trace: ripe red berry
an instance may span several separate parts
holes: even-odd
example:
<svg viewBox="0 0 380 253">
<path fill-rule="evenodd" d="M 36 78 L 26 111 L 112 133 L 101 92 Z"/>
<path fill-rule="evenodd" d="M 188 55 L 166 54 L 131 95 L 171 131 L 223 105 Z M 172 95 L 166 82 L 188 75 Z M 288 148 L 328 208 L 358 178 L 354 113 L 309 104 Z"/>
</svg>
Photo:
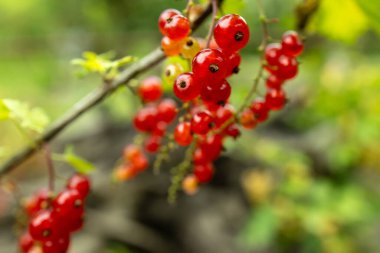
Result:
<svg viewBox="0 0 380 253">
<path fill-rule="evenodd" d="M 193 154 L 193 160 L 194 164 L 199 165 L 199 164 L 203 164 L 207 163 L 211 161 L 208 156 L 206 152 L 202 149 L 200 148 L 196 148 Z"/>
<path fill-rule="evenodd" d="M 161 140 L 161 137 L 156 135 L 150 135 L 145 141 L 145 147 L 146 151 L 153 153 L 157 152 L 159 148 Z"/>
<path fill-rule="evenodd" d="M 165 35 L 171 39 L 172 40 L 181 40 L 185 38 L 189 35 L 191 29 L 189 20 L 185 17 L 181 15 L 176 15 L 167 19 L 163 30 Z"/>
<path fill-rule="evenodd" d="M 251 110 L 247 109 L 243 111 L 240 116 L 240 123 L 243 127 L 247 129 L 251 129 L 255 127 L 257 125 L 257 121 L 254 114 Z"/>
<path fill-rule="evenodd" d="M 226 51 L 233 52 L 237 51 L 241 49 L 247 44 L 249 40 L 250 34 L 249 28 L 246 22 L 241 16 L 235 14 L 232 14 L 221 17 L 214 28 L 214 37 L 216 42 L 222 50 Z"/>
<path fill-rule="evenodd" d="M 176 116 L 177 112 L 177 106 L 175 101 L 171 99 L 164 99 L 158 104 L 157 108 L 158 112 L 157 116 L 159 119 L 160 120 L 165 122 L 168 123 L 172 122 Z"/>
<path fill-rule="evenodd" d="M 211 161 L 216 160 L 219 156 L 222 150 L 222 136 L 220 135 L 209 135 L 204 138 L 205 139 L 200 139 L 198 143 L 198 147 L 205 153 L 207 154 L 209 161 Z"/>
<path fill-rule="evenodd" d="M 265 102 L 268 108 L 269 108 L 272 110 L 280 110 L 285 106 L 286 102 L 286 96 L 284 91 L 283 90 L 271 89 L 267 91 L 265 99 Z"/>
<path fill-rule="evenodd" d="M 196 78 L 202 81 L 212 82 L 215 83 L 220 81 L 226 77 L 227 72 L 226 59 L 224 58 L 224 54 L 220 51 L 216 49 L 204 49 L 197 54 L 194 58 L 192 62 L 192 69 Z"/>
<path fill-rule="evenodd" d="M 61 236 L 53 240 L 49 240 L 42 243 L 42 245 L 43 253 L 66 253 L 68 250 L 70 242 L 70 239 L 68 234 Z"/>
<path fill-rule="evenodd" d="M 136 170 L 134 171 L 139 172 L 143 171 L 148 168 L 149 164 L 149 162 L 146 156 L 142 153 L 140 155 L 133 160 L 131 164 L 132 168 L 132 170 Z"/>
<path fill-rule="evenodd" d="M 212 178 L 214 173 L 214 168 L 212 164 L 210 163 L 206 163 L 208 164 L 204 164 L 196 165 L 194 167 L 193 172 L 198 182 L 202 183 L 206 183 L 210 181 L 211 181 Z"/>
<path fill-rule="evenodd" d="M 21 251 L 21 252 L 26 253 L 33 247 L 35 243 L 33 239 L 27 230 L 19 239 L 19 247 Z"/>
<path fill-rule="evenodd" d="M 29 225 L 29 232 L 31 236 L 34 240 L 40 241 L 44 241 L 52 239 L 58 237 L 62 232 L 60 230 L 56 221 L 56 218 L 51 210 L 43 210 L 38 213 L 30 220 Z"/>
<path fill-rule="evenodd" d="M 262 99 L 257 99 L 251 104 L 250 108 L 253 113 L 254 113 L 255 119 L 259 122 L 264 122 L 268 117 L 270 108 L 268 108 L 264 100 Z"/>
<path fill-rule="evenodd" d="M 82 198 L 82 199 L 86 198 L 89 192 L 90 188 L 90 183 L 89 179 L 86 175 L 80 174 L 74 174 L 68 181 L 67 188 L 70 189 L 78 191 L 78 192 Z"/>
<path fill-rule="evenodd" d="M 271 75 L 267 78 L 266 83 L 266 87 L 272 89 L 281 89 L 282 86 L 284 82 L 285 81 L 281 79 L 277 76 L 275 75 Z"/>
<path fill-rule="evenodd" d="M 299 35 L 294 31 L 289 31 L 285 33 L 284 33 L 282 37 L 282 46 L 284 54 L 288 55 L 289 56 L 295 57 L 299 56 L 302 52 L 304 48 L 304 47 L 303 43 L 299 37 Z"/>
<path fill-rule="evenodd" d="M 231 86 L 225 79 L 218 83 L 209 83 L 205 85 L 203 85 L 201 92 L 201 97 L 203 101 L 208 102 L 216 103 L 220 105 L 225 105 L 231 94 Z"/>
<path fill-rule="evenodd" d="M 163 11 L 159 17 L 158 24 L 160 32 L 164 35 L 166 35 L 165 32 L 164 28 L 166 23 L 167 23 L 167 20 L 176 15 L 180 15 L 181 14 L 180 11 L 173 9 L 168 9 L 164 11 Z"/>
<path fill-rule="evenodd" d="M 226 56 L 227 74 L 226 78 L 227 77 L 231 76 L 232 74 L 236 74 L 240 71 L 239 67 L 241 62 L 241 57 L 239 53 L 237 52 L 234 53 L 230 54 L 227 58 Z"/>
<path fill-rule="evenodd" d="M 84 209 L 84 205 L 83 200 L 81 196 L 77 190 L 73 190 L 67 189 L 58 194 L 56 198 L 54 199 L 53 204 L 53 209 L 55 214 L 61 219 L 69 219 L 75 217 L 79 217 L 83 215 Z"/>
<path fill-rule="evenodd" d="M 235 111 L 232 105 L 229 104 L 219 108 L 218 109 L 215 114 L 215 123 L 217 127 L 221 126 L 227 121 L 234 117 Z M 233 123 L 232 121 L 231 124 Z"/>
<path fill-rule="evenodd" d="M 279 78 L 285 80 L 294 78 L 297 75 L 298 71 L 298 64 L 296 59 L 295 58 L 284 55 L 281 55 L 278 61 L 276 74 Z"/>
<path fill-rule="evenodd" d="M 231 137 L 235 139 L 239 137 L 241 134 L 241 133 L 237 125 L 235 124 L 233 124 L 229 126 L 225 129 L 223 133 L 226 135 Z"/>
<path fill-rule="evenodd" d="M 186 146 L 190 145 L 193 139 L 191 130 L 191 126 L 190 122 L 180 122 L 176 127 L 174 131 L 174 138 L 177 143 L 182 146 Z"/>
<path fill-rule="evenodd" d="M 191 73 L 186 73 L 179 75 L 175 81 L 173 90 L 176 96 L 183 101 L 188 101 L 193 99 L 199 96 L 201 87 L 200 83 L 194 78 L 194 74 L 190 72 Z"/>
<path fill-rule="evenodd" d="M 43 190 L 38 191 L 35 195 L 30 197 L 25 200 L 24 205 L 26 212 L 30 217 L 34 215 L 40 211 L 40 210 L 45 209 L 49 206 L 49 200 L 50 194 L 48 190 L 47 189 L 43 189 Z"/>
<path fill-rule="evenodd" d="M 162 38 L 161 43 L 161 48 L 166 56 L 172 56 L 179 55 L 185 42 L 185 40 L 173 40 L 166 36 Z"/>
<path fill-rule="evenodd" d="M 282 56 L 283 55 L 282 48 L 281 44 L 277 43 L 272 43 L 268 45 L 267 46 L 265 49 L 265 59 L 269 65 L 275 66 L 278 64 L 280 56 Z"/>
<path fill-rule="evenodd" d="M 146 106 L 138 111 L 135 116 L 134 119 L 134 125 L 137 130 L 147 132 L 152 131 L 155 127 L 157 123 L 157 109 L 153 106 Z"/>
<path fill-rule="evenodd" d="M 139 147 L 135 145 L 131 144 L 127 146 L 126 146 L 123 151 L 123 157 L 125 161 L 133 162 L 133 161 L 141 155 L 142 155 L 142 153 Z"/>
<path fill-rule="evenodd" d="M 205 111 L 201 111 L 201 112 L 196 113 L 192 116 L 191 123 L 191 128 L 193 133 L 200 134 L 206 134 L 210 131 L 214 124 L 213 125 L 213 121 L 214 121 L 212 116 L 209 112 Z"/>
<path fill-rule="evenodd" d="M 164 136 L 167 129 L 168 123 L 167 123 L 163 121 L 159 121 L 156 126 L 156 127 L 152 132 L 153 135 L 160 136 L 160 137 Z"/>
<path fill-rule="evenodd" d="M 72 219 L 68 220 L 66 226 L 69 232 L 72 233 L 78 231 L 83 228 L 84 222 L 84 217 L 83 215 L 79 217 L 73 217 Z"/>
<path fill-rule="evenodd" d="M 161 97 L 163 92 L 162 88 L 161 81 L 158 77 L 148 77 L 142 81 L 139 87 L 138 86 L 138 91 L 139 95 L 144 102 L 151 102 L 155 101 Z"/>
</svg>

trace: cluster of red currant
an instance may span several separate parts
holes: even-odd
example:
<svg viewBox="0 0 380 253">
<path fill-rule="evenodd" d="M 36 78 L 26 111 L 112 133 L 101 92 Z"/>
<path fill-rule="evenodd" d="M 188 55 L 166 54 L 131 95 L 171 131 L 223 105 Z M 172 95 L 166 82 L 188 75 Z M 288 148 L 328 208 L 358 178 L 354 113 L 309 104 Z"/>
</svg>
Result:
<svg viewBox="0 0 380 253">
<path fill-rule="evenodd" d="M 90 186 L 89 178 L 81 174 L 76 174 L 68 180 L 67 186 L 64 190 L 54 197 L 52 193 L 46 190 L 41 191 L 25 201 L 24 207 L 29 219 L 29 228 L 19 239 L 20 252 L 29 253 L 39 252 L 44 253 L 64 253 L 68 251 L 70 240 L 70 234 L 81 229 L 84 221 L 84 202 L 89 192 Z"/>
</svg>

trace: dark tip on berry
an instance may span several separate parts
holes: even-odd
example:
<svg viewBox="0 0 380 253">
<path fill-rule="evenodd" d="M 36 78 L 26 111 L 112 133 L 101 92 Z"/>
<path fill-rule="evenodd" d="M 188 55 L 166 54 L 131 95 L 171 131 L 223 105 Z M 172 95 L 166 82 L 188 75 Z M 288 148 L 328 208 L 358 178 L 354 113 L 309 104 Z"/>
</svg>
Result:
<svg viewBox="0 0 380 253">
<path fill-rule="evenodd" d="M 234 37 L 236 41 L 241 41 L 243 39 L 244 35 L 243 33 L 239 31 L 239 32 L 236 33 Z"/>
<path fill-rule="evenodd" d="M 47 229 L 43 231 L 42 234 L 43 237 L 47 237 L 51 235 L 51 231 L 48 229 Z"/>
<path fill-rule="evenodd" d="M 82 206 L 82 201 L 79 199 L 78 199 L 74 202 L 74 206 L 77 208 Z"/>
<path fill-rule="evenodd" d="M 215 125 L 214 122 L 210 122 L 208 125 L 209 130 L 210 129 L 214 128 Z"/>
<path fill-rule="evenodd" d="M 226 147 L 224 146 L 222 146 L 221 149 L 222 153 L 223 152 L 227 151 Z"/>
<path fill-rule="evenodd" d="M 187 85 L 185 81 L 181 81 L 179 84 L 180 87 L 182 88 L 186 88 Z"/>
<path fill-rule="evenodd" d="M 166 19 L 166 21 L 167 23 L 171 23 L 173 19 L 171 16 L 170 18 Z"/>
<path fill-rule="evenodd" d="M 171 74 L 171 73 L 170 69 L 167 69 L 165 72 L 165 74 L 168 78 Z"/>
<path fill-rule="evenodd" d="M 219 101 L 218 100 L 217 105 L 224 107 L 226 103 L 226 101 L 225 101 L 221 100 L 223 101 Z"/>
<path fill-rule="evenodd" d="M 193 45 L 194 43 L 192 39 L 191 39 L 187 41 L 186 44 L 188 47 L 194 46 Z"/>
<path fill-rule="evenodd" d="M 215 64 L 211 64 L 209 67 L 209 70 L 213 73 L 215 73 L 219 71 L 219 66 Z"/>
<path fill-rule="evenodd" d="M 232 72 L 235 74 L 238 74 L 240 70 L 240 69 L 237 65 L 233 70 Z"/>
</svg>

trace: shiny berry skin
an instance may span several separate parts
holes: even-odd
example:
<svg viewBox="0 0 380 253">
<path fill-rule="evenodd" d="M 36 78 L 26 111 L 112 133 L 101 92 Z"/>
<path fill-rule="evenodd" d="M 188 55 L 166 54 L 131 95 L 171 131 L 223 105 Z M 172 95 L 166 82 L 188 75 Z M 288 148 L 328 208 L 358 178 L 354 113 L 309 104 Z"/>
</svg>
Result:
<svg viewBox="0 0 380 253">
<path fill-rule="evenodd" d="M 141 99 L 145 102 L 152 102 L 157 100 L 161 97 L 163 93 L 161 81 L 158 77 L 149 77 L 143 80 L 138 88 L 138 93 Z"/>
<path fill-rule="evenodd" d="M 254 113 L 255 118 L 258 122 L 262 122 L 266 121 L 269 115 L 270 108 L 268 108 L 264 100 L 262 99 L 258 99 L 254 101 L 250 106 L 251 111 Z"/>
<path fill-rule="evenodd" d="M 270 89 L 281 89 L 282 85 L 284 84 L 284 80 L 280 79 L 278 76 L 274 75 L 270 75 L 267 79 L 266 82 L 266 87 Z"/>
<path fill-rule="evenodd" d="M 150 135 L 145 141 L 145 150 L 151 153 L 153 153 L 157 152 L 160 146 L 161 138 L 160 136 L 154 135 Z"/>
<path fill-rule="evenodd" d="M 156 127 L 152 132 L 153 135 L 159 136 L 161 137 L 165 135 L 168 125 L 169 124 L 163 121 L 159 121 L 156 126 Z"/>
<path fill-rule="evenodd" d="M 181 15 L 176 15 L 167 19 L 163 30 L 165 35 L 171 39 L 172 40 L 181 40 L 187 37 L 191 30 L 190 24 L 189 20 L 185 17 Z"/>
<path fill-rule="evenodd" d="M 239 68 L 241 61 L 241 57 L 239 53 L 236 52 L 231 54 L 227 57 L 226 56 L 227 61 L 226 66 L 227 64 L 227 76 L 225 77 L 228 77 L 234 74 L 238 74 L 240 70 Z"/>
<path fill-rule="evenodd" d="M 265 102 L 268 108 L 269 108 L 272 110 L 280 110 L 285 106 L 286 102 L 286 96 L 284 91 L 283 90 L 271 89 L 267 91 L 265 99 Z"/>
<path fill-rule="evenodd" d="M 29 225 L 29 232 L 31 236 L 34 240 L 40 241 L 44 241 L 49 240 L 55 238 L 59 236 L 61 231 L 60 230 L 57 225 L 56 218 L 53 212 L 49 210 L 43 210 L 38 213 L 30 220 Z"/>
<path fill-rule="evenodd" d="M 224 54 L 220 51 L 216 49 L 204 49 L 197 54 L 194 58 L 192 62 L 192 69 L 196 78 L 202 81 L 213 82 L 213 83 L 218 82 L 225 78 L 227 73 L 227 69 L 226 60 Z"/>
<path fill-rule="evenodd" d="M 235 111 L 232 105 L 229 104 L 219 108 L 218 109 L 215 114 L 215 123 L 217 127 L 221 126 L 227 121 L 234 117 Z M 231 125 L 233 123 L 232 121 Z"/>
<path fill-rule="evenodd" d="M 48 190 L 47 189 L 43 189 L 43 190 L 38 191 L 35 195 L 30 197 L 25 200 L 24 204 L 23 204 L 26 211 L 29 216 L 32 216 L 37 213 L 43 209 L 46 209 L 49 205 L 49 198 L 50 194 Z"/>
<path fill-rule="evenodd" d="M 297 75 L 298 71 L 298 63 L 296 59 L 295 58 L 284 55 L 282 55 L 278 60 L 278 64 L 276 65 L 277 69 L 275 73 L 280 79 L 286 80 L 294 78 Z"/>
<path fill-rule="evenodd" d="M 170 84 L 170 89 L 171 87 L 175 80 L 178 76 L 179 75 L 184 72 L 184 68 L 179 64 L 177 63 L 173 63 L 175 64 L 170 64 L 166 66 L 163 72 L 162 77 L 165 83 Z"/>
<path fill-rule="evenodd" d="M 70 189 L 75 190 L 79 193 L 82 198 L 82 199 L 86 198 L 89 192 L 90 188 L 90 182 L 88 177 L 82 174 L 75 174 L 69 179 L 67 185 L 67 189 Z"/>
<path fill-rule="evenodd" d="M 223 133 L 228 136 L 233 137 L 231 138 L 237 139 L 241 134 L 241 132 L 236 124 L 231 124 L 233 125 L 228 126 L 224 131 Z"/>
<path fill-rule="evenodd" d="M 189 175 L 185 177 L 182 183 L 182 188 L 185 193 L 189 195 L 194 195 L 198 190 L 198 182 L 197 178 L 193 175 Z"/>
<path fill-rule="evenodd" d="M 140 131 L 147 132 L 152 131 L 155 127 L 157 123 L 157 110 L 155 107 L 151 106 L 146 106 L 138 111 L 135 116 L 133 122 L 136 129 Z"/>
<path fill-rule="evenodd" d="M 281 44 L 277 43 L 272 43 L 268 45 L 267 46 L 265 49 L 265 59 L 269 65 L 270 65 L 274 66 L 278 64 L 280 56 L 282 56 L 283 55 L 282 48 Z"/>
<path fill-rule="evenodd" d="M 165 37 L 162 38 L 161 43 L 161 48 L 165 55 L 168 56 L 174 56 L 179 55 L 185 42 L 184 40 L 177 40 L 179 41 L 173 40 L 171 39 L 165 36 Z"/>
<path fill-rule="evenodd" d="M 198 143 L 198 147 L 206 154 L 209 161 L 211 161 L 216 160 L 219 156 L 222 150 L 222 136 L 220 135 L 209 135 L 204 138 L 205 139 L 200 139 Z"/>
<path fill-rule="evenodd" d="M 212 161 L 208 156 L 206 152 L 202 149 L 200 148 L 196 148 L 193 154 L 193 163 L 197 165 L 202 164 L 208 163 L 208 162 Z"/>
<path fill-rule="evenodd" d="M 68 220 L 67 227 L 67 228 L 71 234 L 72 233 L 78 231 L 82 229 L 84 224 L 84 217 L 83 215 L 79 217 L 73 217 L 72 219 Z"/>
<path fill-rule="evenodd" d="M 177 105 L 175 101 L 171 99 L 164 99 L 158 104 L 157 109 L 158 113 L 157 115 L 158 119 L 167 123 L 168 123 L 172 122 L 175 118 L 177 114 Z"/>
<path fill-rule="evenodd" d="M 133 169 L 139 172 L 143 171 L 148 168 L 149 164 L 149 162 L 147 158 L 144 154 L 142 154 L 136 158 L 132 163 L 131 166 L 132 164 Z"/>
<path fill-rule="evenodd" d="M 186 146 L 190 145 L 193 139 L 191 129 L 191 123 L 189 122 L 180 122 L 176 127 L 174 131 L 174 138 L 177 143 L 182 146 Z"/>
<path fill-rule="evenodd" d="M 194 74 L 190 72 L 191 73 L 186 73 L 179 75 L 175 81 L 173 89 L 174 93 L 177 97 L 183 101 L 189 101 L 199 96 L 201 87 L 200 83 L 194 78 Z"/>
<path fill-rule="evenodd" d="M 119 182 L 121 181 L 125 181 L 131 179 L 136 176 L 138 172 L 136 168 L 131 165 L 126 165 L 124 164 L 116 168 L 113 175 L 115 180 Z"/>
<path fill-rule="evenodd" d="M 21 251 L 21 252 L 26 253 L 34 246 L 35 242 L 29 233 L 30 232 L 25 232 L 19 239 L 19 247 Z"/>
<path fill-rule="evenodd" d="M 183 45 L 181 52 L 182 57 L 186 58 L 184 59 L 188 59 L 192 60 L 195 56 L 201 49 L 200 45 L 197 39 L 193 38 L 194 37 L 191 37 L 187 38 L 185 43 Z"/>
<path fill-rule="evenodd" d="M 254 114 L 250 109 L 245 109 L 240 115 L 240 123 L 244 128 L 248 129 L 252 129 L 257 125 L 257 121 Z"/>
<path fill-rule="evenodd" d="M 216 42 L 222 50 L 227 51 L 234 52 L 239 50 L 246 46 L 249 40 L 250 34 L 249 28 L 245 20 L 240 16 L 235 14 L 232 14 L 221 17 L 214 28 L 214 37 Z"/>
<path fill-rule="evenodd" d="M 284 33 L 282 37 L 282 42 L 281 42 L 283 50 L 283 53 L 289 56 L 295 57 L 299 56 L 302 52 L 304 48 L 303 42 L 302 41 L 296 31 L 289 31 L 285 33 Z"/>
<path fill-rule="evenodd" d="M 64 236 L 60 236 L 60 237 L 56 239 L 43 242 L 42 245 L 43 253 L 65 253 L 67 252 L 69 247 L 70 241 L 69 235 L 68 234 Z"/>
<path fill-rule="evenodd" d="M 212 178 L 214 173 L 214 168 L 212 164 L 210 163 L 206 163 L 208 164 L 204 164 L 196 165 L 194 167 L 193 172 L 196 178 L 199 183 L 206 183 L 210 181 L 211 181 Z"/>
<path fill-rule="evenodd" d="M 209 112 L 205 111 L 201 111 L 203 112 L 199 112 L 193 115 L 191 121 L 191 128 L 193 133 L 199 134 L 203 135 L 206 134 L 213 128 L 214 124 L 214 120 L 212 116 Z"/>
<path fill-rule="evenodd" d="M 142 155 L 142 153 L 139 147 L 135 145 L 131 144 L 127 146 L 126 146 L 123 151 L 123 157 L 125 161 L 133 162 L 135 160 L 141 155 Z"/>
<path fill-rule="evenodd" d="M 161 13 L 159 17 L 158 24 L 160 32 L 164 35 L 166 35 L 165 32 L 164 28 L 166 23 L 168 22 L 166 21 L 176 15 L 180 15 L 181 14 L 180 11 L 173 9 L 167 9 Z"/>
<path fill-rule="evenodd" d="M 220 105 L 222 105 L 226 104 L 226 103 L 229 98 L 231 94 L 231 86 L 225 79 L 218 83 L 210 83 L 203 86 L 201 92 L 201 97 L 203 101 L 216 103 Z"/>
<path fill-rule="evenodd" d="M 80 217 L 83 213 L 84 211 L 83 200 L 81 196 L 77 190 L 73 190 L 67 189 L 58 194 L 56 198 L 54 199 L 53 204 L 53 208 L 54 212 L 57 216 L 58 217 L 67 219 L 75 217 Z"/>
</svg>

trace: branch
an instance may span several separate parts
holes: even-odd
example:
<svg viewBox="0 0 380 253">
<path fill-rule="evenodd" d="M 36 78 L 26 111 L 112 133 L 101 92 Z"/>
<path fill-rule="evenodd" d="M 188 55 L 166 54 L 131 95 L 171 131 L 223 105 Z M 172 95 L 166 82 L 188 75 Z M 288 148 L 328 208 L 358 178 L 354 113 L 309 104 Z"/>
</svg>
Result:
<svg viewBox="0 0 380 253">
<path fill-rule="evenodd" d="M 117 89 L 142 73 L 147 71 L 158 64 L 166 58 L 159 48 L 150 53 L 133 65 L 123 71 L 114 79 L 105 83 L 99 88 L 93 91 L 82 99 L 70 109 L 39 137 L 35 140 L 33 144 L 25 147 L 3 164 L 0 168 L 0 178 L 7 174 L 21 164 L 44 146 L 43 145 L 51 141 L 67 127 L 86 112 L 88 111 L 106 99 L 110 95 L 114 93 Z M 194 31 L 202 24 L 212 11 L 212 7 L 210 3 L 205 10 L 192 24 L 192 30 Z M 220 3 L 223 0 L 219 0 Z"/>
</svg>

